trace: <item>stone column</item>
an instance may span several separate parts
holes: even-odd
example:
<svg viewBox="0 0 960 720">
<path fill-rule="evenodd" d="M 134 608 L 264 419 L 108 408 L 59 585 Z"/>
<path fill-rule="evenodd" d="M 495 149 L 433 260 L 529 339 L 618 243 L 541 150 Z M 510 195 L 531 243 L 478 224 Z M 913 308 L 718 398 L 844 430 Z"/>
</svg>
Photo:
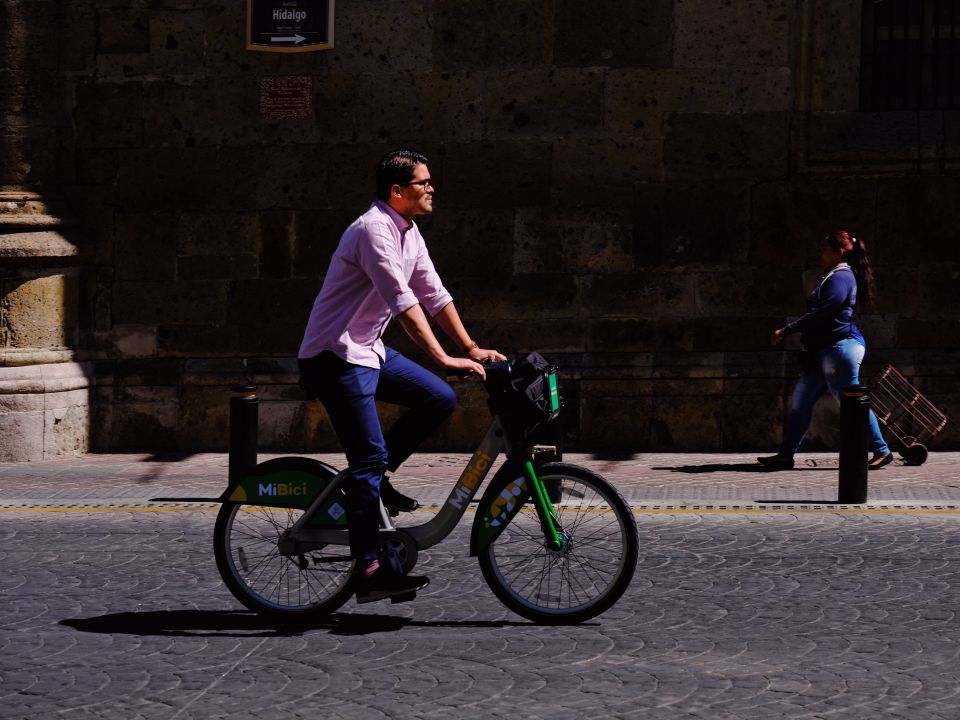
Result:
<svg viewBox="0 0 960 720">
<path fill-rule="evenodd" d="M 92 373 L 89 363 L 77 362 L 79 287 L 82 255 L 78 247 L 66 237 L 76 224 L 51 198 L 24 191 L 0 191 L 0 461 L 38 460 L 58 455 L 87 452 L 89 427 L 89 390 Z"/>
<path fill-rule="evenodd" d="M 78 361 L 79 321 L 79 283 L 82 257 L 76 235 L 77 223 L 70 218 L 57 194 L 58 168 L 62 9 L 56 0 L 6 0 L 0 4 L 0 168 L 0 461 L 33 461 L 64 454 L 82 453 L 88 450 L 90 365 Z"/>
</svg>

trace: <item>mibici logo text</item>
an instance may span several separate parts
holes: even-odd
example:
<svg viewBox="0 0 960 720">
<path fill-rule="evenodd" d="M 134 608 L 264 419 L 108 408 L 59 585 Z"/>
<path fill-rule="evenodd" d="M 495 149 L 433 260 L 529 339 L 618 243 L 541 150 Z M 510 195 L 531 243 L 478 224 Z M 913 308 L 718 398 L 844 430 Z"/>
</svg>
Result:
<svg viewBox="0 0 960 720">
<path fill-rule="evenodd" d="M 307 493 L 307 487 L 306 483 L 268 483 L 266 484 L 258 484 L 258 495 L 261 497 L 294 497 L 305 496 Z"/>
</svg>

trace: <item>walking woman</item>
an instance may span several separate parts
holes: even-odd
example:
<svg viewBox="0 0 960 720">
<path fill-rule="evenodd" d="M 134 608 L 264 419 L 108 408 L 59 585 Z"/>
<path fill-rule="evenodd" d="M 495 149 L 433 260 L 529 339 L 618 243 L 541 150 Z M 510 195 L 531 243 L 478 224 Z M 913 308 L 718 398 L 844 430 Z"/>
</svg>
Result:
<svg viewBox="0 0 960 720">
<path fill-rule="evenodd" d="M 757 458 L 761 464 L 771 469 L 789 469 L 794 467 L 794 454 L 799 449 L 811 420 L 813 406 L 827 388 L 839 404 L 844 387 L 859 383 L 858 373 L 866 348 L 864 339 L 855 322 L 855 309 L 859 300 L 862 306 L 869 305 L 873 292 L 872 273 L 864 244 L 846 231 L 833 231 L 824 238 L 820 264 L 827 272 L 807 299 L 807 314 L 773 332 L 771 343 L 776 346 L 787 336 L 797 332 L 801 333 L 803 351 L 801 355 L 802 374 L 793 392 L 791 410 L 779 452 L 772 456 Z M 871 459 L 868 466 L 871 470 L 883 467 L 894 459 L 881 433 L 877 419 L 871 410 L 869 417 Z"/>
</svg>

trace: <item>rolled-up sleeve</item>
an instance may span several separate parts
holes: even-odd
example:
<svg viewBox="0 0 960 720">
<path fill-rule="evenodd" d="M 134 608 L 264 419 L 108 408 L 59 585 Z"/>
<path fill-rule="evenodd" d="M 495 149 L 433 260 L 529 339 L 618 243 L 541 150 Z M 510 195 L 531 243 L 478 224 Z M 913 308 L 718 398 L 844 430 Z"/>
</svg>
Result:
<svg viewBox="0 0 960 720">
<path fill-rule="evenodd" d="M 367 237 L 360 242 L 358 254 L 360 264 L 393 316 L 398 316 L 414 305 L 418 303 L 418 297 L 405 280 L 401 253 L 400 242 L 385 228 L 377 224 L 373 224 L 367 228 Z"/>
<path fill-rule="evenodd" d="M 425 243 L 419 237 L 419 251 L 409 284 L 419 301 L 430 315 L 434 315 L 453 300 L 449 292 L 445 289 L 428 253 Z"/>
</svg>

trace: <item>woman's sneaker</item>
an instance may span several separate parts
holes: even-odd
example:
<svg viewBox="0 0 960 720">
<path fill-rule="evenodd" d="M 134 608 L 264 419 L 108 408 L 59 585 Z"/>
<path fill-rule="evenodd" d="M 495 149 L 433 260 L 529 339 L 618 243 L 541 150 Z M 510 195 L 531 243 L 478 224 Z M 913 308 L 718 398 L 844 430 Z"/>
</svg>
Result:
<svg viewBox="0 0 960 720">
<path fill-rule="evenodd" d="M 757 458 L 758 462 L 769 469 L 774 470 L 783 470 L 792 469 L 794 466 L 794 458 L 776 454 L 778 455 L 759 457 Z"/>
<path fill-rule="evenodd" d="M 414 599 L 417 591 L 429 585 L 429 579 L 424 576 L 402 575 L 393 572 L 385 562 L 372 574 L 368 576 L 361 574 L 357 575 L 355 589 L 357 602 L 361 604 L 383 600 L 389 598 L 394 602 L 401 602 Z"/>
<path fill-rule="evenodd" d="M 394 488 L 386 475 L 381 479 L 380 488 L 380 496 L 384 506 L 393 516 L 400 512 L 412 512 L 420 508 L 420 504 L 417 500 L 404 495 Z"/>
<path fill-rule="evenodd" d="M 885 454 L 875 453 L 869 462 L 868 465 L 869 470 L 875 470 L 883 467 L 889 464 L 893 461 L 894 457 L 892 451 Z"/>
</svg>

